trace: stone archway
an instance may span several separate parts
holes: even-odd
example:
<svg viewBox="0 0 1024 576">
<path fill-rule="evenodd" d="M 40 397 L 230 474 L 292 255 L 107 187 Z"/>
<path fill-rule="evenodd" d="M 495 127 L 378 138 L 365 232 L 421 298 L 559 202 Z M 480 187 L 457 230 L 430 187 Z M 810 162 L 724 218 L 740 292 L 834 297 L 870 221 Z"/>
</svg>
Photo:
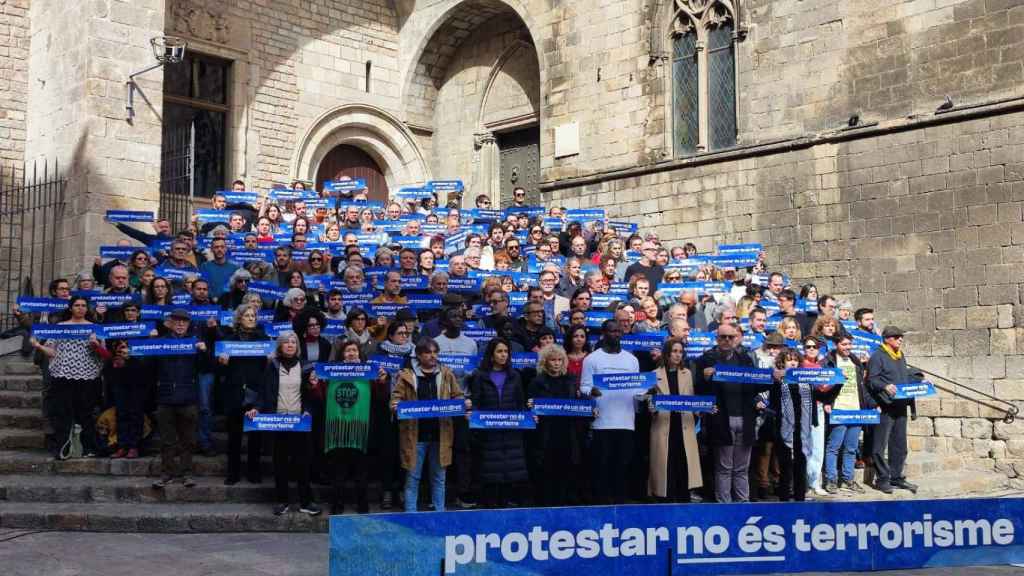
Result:
<svg viewBox="0 0 1024 576">
<path fill-rule="evenodd" d="M 321 163 L 330 152 L 339 146 L 350 145 L 360 149 L 372 158 L 381 169 L 387 182 L 388 189 L 397 189 L 403 186 L 420 185 L 431 178 L 431 172 L 412 136 L 403 124 L 387 112 L 371 106 L 359 104 L 350 104 L 333 109 L 314 121 L 306 131 L 297 148 L 292 163 L 292 172 L 305 179 L 315 179 Z M 318 188 L 323 183 L 317 182 Z"/>
</svg>

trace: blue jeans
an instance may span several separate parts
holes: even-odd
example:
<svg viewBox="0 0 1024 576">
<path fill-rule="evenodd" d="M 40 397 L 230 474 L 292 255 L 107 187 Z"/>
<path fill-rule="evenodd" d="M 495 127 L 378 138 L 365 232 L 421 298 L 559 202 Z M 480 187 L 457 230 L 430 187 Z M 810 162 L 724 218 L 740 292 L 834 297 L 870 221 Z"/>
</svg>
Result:
<svg viewBox="0 0 1024 576">
<path fill-rule="evenodd" d="M 211 429 L 213 417 L 212 393 L 215 377 L 213 373 L 200 373 L 197 378 L 199 398 L 198 401 L 198 414 L 197 443 L 200 448 L 204 449 L 208 449 L 212 447 Z"/>
<path fill-rule="evenodd" d="M 405 512 L 416 512 L 418 499 L 419 487 L 425 460 L 429 460 L 429 477 L 431 488 L 431 498 L 435 511 L 444 511 L 445 501 L 445 471 L 441 466 L 439 457 L 440 447 L 439 442 L 416 442 L 416 461 L 413 469 L 408 471 L 406 478 L 405 493 Z"/>
<path fill-rule="evenodd" d="M 848 481 L 852 480 L 861 427 L 857 426 L 836 425 L 831 428 L 828 439 L 825 463 L 825 474 L 827 482 L 837 482 L 837 457 L 842 451 L 842 481 Z"/>
</svg>

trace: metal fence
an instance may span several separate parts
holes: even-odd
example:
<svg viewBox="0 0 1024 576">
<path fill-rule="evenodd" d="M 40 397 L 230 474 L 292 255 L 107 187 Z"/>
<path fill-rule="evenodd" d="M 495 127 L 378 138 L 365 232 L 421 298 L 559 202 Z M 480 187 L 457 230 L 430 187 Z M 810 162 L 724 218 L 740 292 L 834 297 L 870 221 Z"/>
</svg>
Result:
<svg viewBox="0 0 1024 576">
<path fill-rule="evenodd" d="M 47 295 L 48 284 L 57 274 L 57 242 L 62 224 L 67 180 L 61 175 L 58 163 L 40 162 L 23 169 L 0 165 L 0 330 L 6 330 L 16 325 L 12 310 L 19 295 Z"/>
<path fill-rule="evenodd" d="M 161 170 L 159 215 L 171 222 L 172 230 L 176 232 L 185 229 L 188 225 L 193 211 L 194 191 L 193 185 L 195 133 L 193 124 L 179 129 L 164 131 L 163 138 Z"/>
</svg>

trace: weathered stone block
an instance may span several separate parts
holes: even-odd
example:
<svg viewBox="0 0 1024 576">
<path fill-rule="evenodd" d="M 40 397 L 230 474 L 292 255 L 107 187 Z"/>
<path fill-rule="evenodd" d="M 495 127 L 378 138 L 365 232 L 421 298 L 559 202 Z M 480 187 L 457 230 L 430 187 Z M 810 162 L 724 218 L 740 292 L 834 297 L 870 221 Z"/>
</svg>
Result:
<svg viewBox="0 0 1024 576">
<path fill-rule="evenodd" d="M 1002 421 L 995 421 L 994 426 L 993 437 L 995 439 L 1008 441 L 1015 438 L 1024 439 L 1024 420 L 1018 418 L 1012 423 L 1008 424 Z"/>
<path fill-rule="evenodd" d="M 934 418 L 934 430 L 936 436 L 954 438 L 960 438 L 962 434 L 962 427 L 961 420 L 957 418 Z"/>
<path fill-rule="evenodd" d="M 990 420 L 979 418 L 965 418 L 962 422 L 961 434 L 963 438 L 978 439 L 990 439 L 992 434 L 992 424 Z"/>
<path fill-rule="evenodd" d="M 939 309 L 935 311 L 935 318 L 936 328 L 940 330 L 962 330 L 966 328 L 965 317 L 966 312 L 964 308 L 952 308 L 950 309 Z"/>
<path fill-rule="evenodd" d="M 995 306 L 980 306 L 976 307 L 968 308 L 965 313 L 965 322 L 967 328 L 994 328 L 998 326 L 998 311 Z"/>
<path fill-rule="evenodd" d="M 908 435 L 915 436 L 925 436 L 929 437 L 934 435 L 934 428 L 932 418 L 919 416 L 917 420 L 912 420 L 908 421 Z"/>
</svg>

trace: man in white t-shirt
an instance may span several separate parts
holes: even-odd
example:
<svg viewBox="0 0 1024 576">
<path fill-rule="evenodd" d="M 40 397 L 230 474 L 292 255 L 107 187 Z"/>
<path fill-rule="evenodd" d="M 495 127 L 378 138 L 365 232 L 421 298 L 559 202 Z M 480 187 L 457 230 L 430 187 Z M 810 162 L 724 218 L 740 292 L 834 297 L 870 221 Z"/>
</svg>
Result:
<svg viewBox="0 0 1024 576">
<path fill-rule="evenodd" d="M 633 390 L 602 391 L 594 386 L 594 376 L 605 374 L 639 373 L 639 363 L 635 355 L 621 349 L 620 341 L 624 331 L 619 321 L 608 320 L 603 323 L 601 347 L 590 354 L 583 361 L 581 380 L 581 394 L 595 396 L 598 414 L 593 423 L 593 472 L 592 477 L 595 498 L 598 504 L 621 504 L 625 502 L 628 467 L 633 455 L 635 406 Z"/>
</svg>

